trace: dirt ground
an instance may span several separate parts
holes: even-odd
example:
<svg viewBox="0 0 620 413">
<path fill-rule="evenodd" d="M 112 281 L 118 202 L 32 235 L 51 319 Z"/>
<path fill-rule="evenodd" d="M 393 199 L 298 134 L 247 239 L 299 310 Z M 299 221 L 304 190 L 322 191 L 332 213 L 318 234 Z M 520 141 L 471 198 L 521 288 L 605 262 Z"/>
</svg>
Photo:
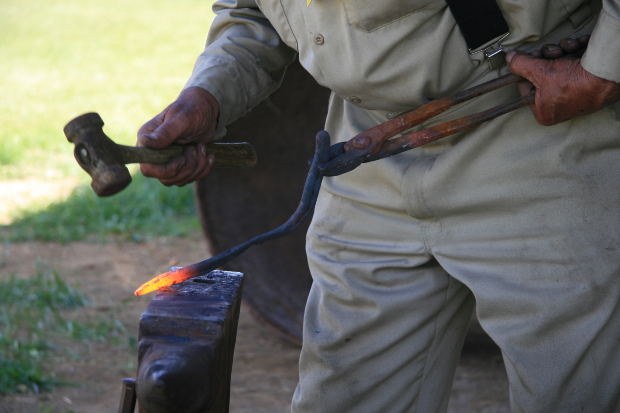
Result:
<svg viewBox="0 0 620 413">
<path fill-rule="evenodd" d="M 206 248 L 202 239 L 196 238 L 161 238 L 142 243 L 113 242 L 104 244 L 81 242 L 62 245 L 54 243 L 14 243 L 0 246 L 0 277 L 10 274 L 29 276 L 35 274 L 37 265 L 43 265 L 56 271 L 69 283 L 91 299 L 92 303 L 84 310 L 119 319 L 125 327 L 128 335 L 137 336 L 138 320 L 152 296 L 135 298 L 131 292 L 151 275 L 158 273 L 175 264 L 186 264 L 204 258 Z M 73 386 L 59 387 L 47 394 L 13 396 L 0 398 L 0 413 L 64 412 L 106 413 L 117 411 L 122 378 L 135 376 L 136 361 L 135 350 L 125 343 L 117 345 L 88 344 L 86 349 L 75 349 L 75 354 L 83 354 L 76 360 L 61 356 L 55 357 L 51 365 L 58 377 L 73 382 Z M 298 348 L 281 340 L 271 329 L 253 318 L 249 308 L 243 304 L 241 313 L 233 368 L 230 411 L 234 413 L 286 412 L 297 378 L 297 366 Z M 507 384 L 499 355 L 474 351 L 464 354 L 456 375 L 449 409 L 450 413 L 471 412 L 498 413 L 507 412 Z"/>
</svg>

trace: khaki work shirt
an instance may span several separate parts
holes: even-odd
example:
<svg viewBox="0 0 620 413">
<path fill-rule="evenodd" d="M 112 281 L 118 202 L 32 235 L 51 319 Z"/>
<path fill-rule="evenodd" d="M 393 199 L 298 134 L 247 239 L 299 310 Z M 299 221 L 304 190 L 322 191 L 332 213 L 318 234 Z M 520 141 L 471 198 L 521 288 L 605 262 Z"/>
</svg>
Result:
<svg viewBox="0 0 620 413">
<path fill-rule="evenodd" d="M 263 100 L 277 88 L 287 65 L 297 56 L 303 66 L 318 82 L 349 102 L 363 109 L 386 112 L 387 116 L 413 108 L 430 100 L 456 91 L 479 81 L 489 70 L 479 55 L 470 55 L 464 40 L 446 3 L 440 0 L 312 0 L 308 6 L 306 0 L 218 0 L 213 5 L 216 16 L 210 30 L 206 48 L 197 60 L 193 73 L 186 86 L 199 86 L 211 92 L 220 103 L 220 119 L 217 136 L 224 135 L 226 125 L 239 118 Z M 497 0 L 512 32 L 503 44 L 508 48 L 531 48 L 579 31 L 588 20 L 596 22 L 587 51 L 581 64 L 591 73 L 610 80 L 620 81 L 620 2 L 616 0 L 593 1 L 585 0 Z"/>
</svg>

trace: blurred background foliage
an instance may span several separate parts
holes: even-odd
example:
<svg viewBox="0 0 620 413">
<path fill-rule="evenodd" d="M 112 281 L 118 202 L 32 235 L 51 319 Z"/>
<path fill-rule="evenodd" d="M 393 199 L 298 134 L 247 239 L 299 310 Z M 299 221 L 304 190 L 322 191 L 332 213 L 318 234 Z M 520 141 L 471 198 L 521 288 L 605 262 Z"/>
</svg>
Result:
<svg viewBox="0 0 620 413">
<path fill-rule="evenodd" d="M 211 9 L 212 1 L 114 0 L 104 2 L 91 0 L 3 0 L 0 4 L 0 87 L 3 95 L 0 101 L 0 205 L 4 205 L 1 230 L 4 240 L 36 239 L 68 241 L 94 235 L 99 239 L 109 234 L 123 234 L 131 238 L 162 234 L 183 235 L 189 227 L 197 227 L 191 187 L 167 188 L 154 181 L 140 177 L 120 196 L 100 200 L 87 188 L 90 178 L 77 166 L 72 154 L 72 147 L 65 138 L 61 128 L 73 117 L 88 111 L 98 111 L 106 123 L 103 130 L 116 142 L 134 145 L 137 129 L 174 99 L 190 74 L 196 57 L 202 50 L 213 16 Z M 43 200 L 32 195 L 46 187 L 50 188 Z M 76 221 L 63 218 L 81 211 L 81 219 Z M 53 193 L 62 181 L 64 190 Z"/>
</svg>

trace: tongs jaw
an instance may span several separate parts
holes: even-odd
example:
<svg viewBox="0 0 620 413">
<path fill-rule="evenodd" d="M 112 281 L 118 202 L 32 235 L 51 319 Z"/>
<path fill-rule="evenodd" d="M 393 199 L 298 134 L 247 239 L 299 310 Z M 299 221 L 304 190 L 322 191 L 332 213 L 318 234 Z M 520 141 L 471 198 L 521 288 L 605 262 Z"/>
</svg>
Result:
<svg viewBox="0 0 620 413">
<path fill-rule="evenodd" d="M 452 96 L 435 100 L 362 132 L 345 142 L 332 145 L 330 151 L 332 155 L 329 161 L 318 168 L 324 176 L 336 176 L 351 171 L 363 163 L 372 161 L 391 156 L 453 134 L 472 128 L 484 122 L 521 107 L 532 104 L 535 100 L 533 95 L 524 96 L 510 103 L 499 105 L 483 111 L 457 119 L 448 121 L 403 135 L 396 136 L 432 118 L 454 106 L 502 87 L 524 80 L 513 74 L 508 74 L 460 92 Z"/>
</svg>

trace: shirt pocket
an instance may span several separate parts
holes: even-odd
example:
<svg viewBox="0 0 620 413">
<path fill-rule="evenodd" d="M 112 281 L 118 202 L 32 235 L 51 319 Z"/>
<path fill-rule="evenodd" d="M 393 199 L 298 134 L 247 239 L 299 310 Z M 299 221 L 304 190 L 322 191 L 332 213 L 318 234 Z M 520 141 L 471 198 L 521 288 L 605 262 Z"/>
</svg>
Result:
<svg viewBox="0 0 620 413">
<path fill-rule="evenodd" d="M 368 32 L 376 30 L 422 9 L 433 3 L 439 2 L 439 0 L 343 0 L 344 8 L 349 24 L 358 29 Z"/>
</svg>

